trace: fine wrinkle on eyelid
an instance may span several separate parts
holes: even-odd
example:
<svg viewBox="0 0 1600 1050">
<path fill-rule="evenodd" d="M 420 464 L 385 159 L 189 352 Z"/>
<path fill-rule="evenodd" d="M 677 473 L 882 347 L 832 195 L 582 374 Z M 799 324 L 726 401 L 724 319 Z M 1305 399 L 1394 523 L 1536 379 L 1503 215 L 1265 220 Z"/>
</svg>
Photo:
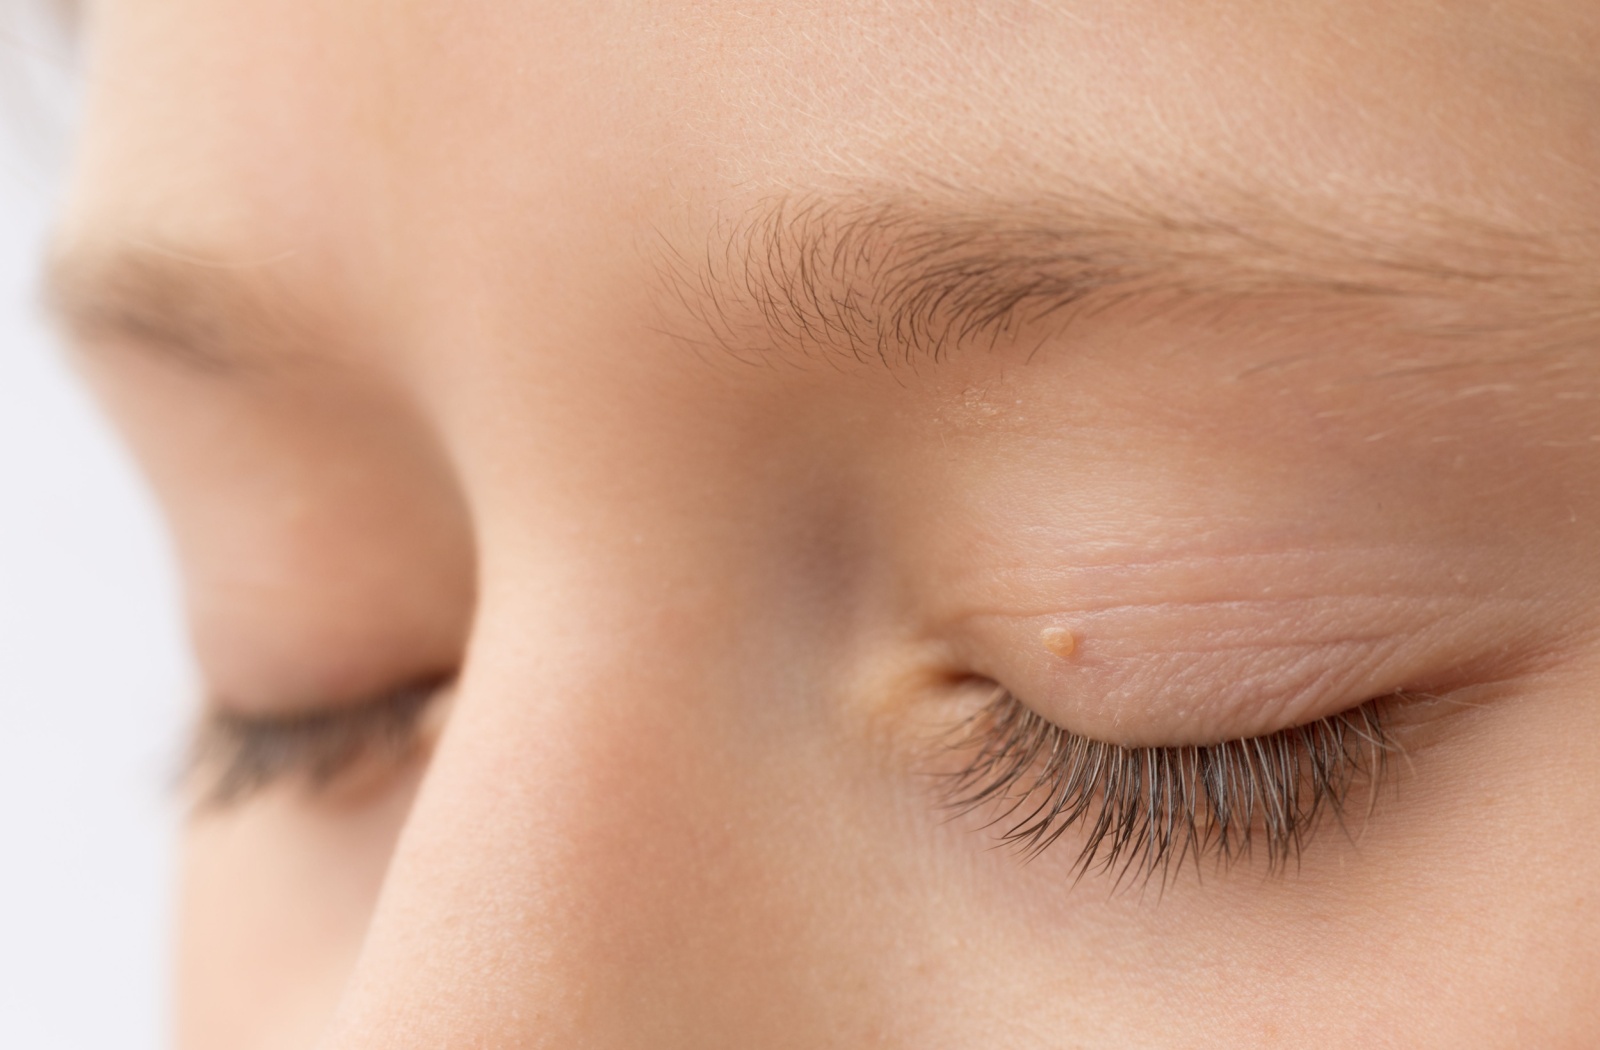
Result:
<svg viewBox="0 0 1600 1050">
<path fill-rule="evenodd" d="M 1355 638 L 1403 629 L 1409 633 L 1454 616 L 1478 621 L 1491 612 L 1511 623 L 1523 621 L 1542 596 L 1512 593 L 1500 579 L 1476 579 L 1464 572 L 1422 574 L 1399 568 L 1340 572 L 1335 567 L 1299 578 L 1275 580 L 1270 570 L 1240 574 L 1105 573 L 1105 583 L 1095 584 L 1096 572 L 1072 569 L 1007 578 L 1003 571 L 989 576 L 987 588 L 958 581 L 953 593 L 966 599 L 949 612 L 948 623 L 1037 622 L 1078 629 L 1084 638 L 1179 631 L 1206 637 L 1205 647 L 1233 645 L 1230 635 L 1259 643 L 1272 640 Z M 1182 634 L 1168 636 L 1183 645 Z"/>
<path fill-rule="evenodd" d="M 973 640 L 961 646 L 971 670 L 1014 689 L 1027 702 L 1068 728 L 1130 744 L 1182 743 L 1265 732 L 1373 696 L 1404 689 L 1447 690 L 1479 676 L 1501 677 L 1538 658 L 1535 620 L 1515 617 L 1520 603 L 1487 603 L 1453 595 L 1442 601 L 1425 594 L 1411 603 L 1390 594 L 1348 599 L 1304 599 L 1308 615 L 1284 615 L 1281 598 L 1263 602 L 1120 604 L 1107 613 L 1066 610 L 1044 617 L 985 616 L 961 630 Z M 1077 641 L 1071 660 L 1049 655 L 1037 641 L 1040 625 L 1070 627 Z M 1218 614 L 1228 609 L 1245 613 L 1234 622 Z"/>
<path fill-rule="evenodd" d="M 1231 660 L 1196 660 L 1182 651 L 1128 658 L 1132 668 L 1099 681 L 1088 675 L 1086 683 L 1068 680 L 1061 696 L 1026 697 L 1054 720 L 1071 728 L 1089 713 L 1091 722 L 1108 730 L 1135 734 L 1133 740 L 1113 742 L 1144 745 L 1163 740 L 1180 745 L 1224 737 L 1259 735 L 1324 713 L 1330 705 L 1343 707 L 1377 693 L 1404 687 L 1405 677 L 1387 669 L 1402 643 L 1386 637 L 1380 645 L 1289 646 L 1278 656 L 1260 650 L 1243 666 Z M 1075 685 L 1094 691 L 1092 706 L 1073 694 Z"/>
</svg>

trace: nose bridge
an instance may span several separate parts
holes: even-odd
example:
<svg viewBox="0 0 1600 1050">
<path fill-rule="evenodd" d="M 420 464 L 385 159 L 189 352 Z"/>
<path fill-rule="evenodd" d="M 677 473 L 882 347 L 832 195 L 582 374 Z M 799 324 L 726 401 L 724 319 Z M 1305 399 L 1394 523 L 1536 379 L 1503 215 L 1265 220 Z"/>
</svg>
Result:
<svg viewBox="0 0 1600 1050">
<path fill-rule="evenodd" d="M 617 583 L 618 572 L 565 587 L 572 601 L 546 595 L 536 608 L 488 598 L 450 722 L 391 864 L 360 961 L 327 1046 L 663 1046 L 705 1038 L 696 1019 L 725 960 L 763 957 L 786 919 L 783 905 L 755 924 L 734 902 L 767 882 L 759 833 L 770 778 L 796 759 L 779 757 L 773 770 L 760 757 L 771 724 L 752 727 L 744 697 L 767 689 L 761 721 L 783 718 L 784 688 L 740 657 L 762 630 L 720 580 L 701 577 L 678 602 L 663 602 L 655 588 Z"/>
</svg>

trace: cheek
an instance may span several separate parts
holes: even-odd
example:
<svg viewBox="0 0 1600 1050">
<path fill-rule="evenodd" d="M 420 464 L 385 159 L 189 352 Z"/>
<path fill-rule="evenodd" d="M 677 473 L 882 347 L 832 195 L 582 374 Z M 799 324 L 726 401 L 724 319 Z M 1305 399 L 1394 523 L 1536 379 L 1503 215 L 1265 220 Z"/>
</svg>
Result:
<svg viewBox="0 0 1600 1050">
<path fill-rule="evenodd" d="M 186 829 L 178 968 L 178 1046 L 284 1048 L 314 1046 L 327 1026 L 354 964 L 391 856 L 422 775 L 418 767 L 365 796 L 345 798 L 336 806 L 313 803 L 289 791 L 272 792 L 235 811 L 197 814 Z M 252 1033 L 252 1043 L 239 1043 L 242 1033 Z"/>
</svg>

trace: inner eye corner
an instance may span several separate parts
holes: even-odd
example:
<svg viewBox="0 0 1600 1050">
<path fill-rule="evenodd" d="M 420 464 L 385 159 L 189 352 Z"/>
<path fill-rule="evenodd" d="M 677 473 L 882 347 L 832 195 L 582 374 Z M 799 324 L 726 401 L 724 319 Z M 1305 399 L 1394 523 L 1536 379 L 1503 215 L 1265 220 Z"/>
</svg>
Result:
<svg viewBox="0 0 1600 1050">
<path fill-rule="evenodd" d="M 992 675 L 970 670 L 950 670 L 943 675 L 940 684 L 946 691 L 963 695 L 989 695 L 1003 692 L 1010 693 L 1009 688 Z"/>
</svg>

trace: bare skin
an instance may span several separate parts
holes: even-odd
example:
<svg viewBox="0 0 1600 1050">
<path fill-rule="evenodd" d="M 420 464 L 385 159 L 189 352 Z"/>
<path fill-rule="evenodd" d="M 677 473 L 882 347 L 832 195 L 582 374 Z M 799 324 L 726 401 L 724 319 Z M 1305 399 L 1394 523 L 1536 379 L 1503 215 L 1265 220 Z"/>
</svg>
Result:
<svg viewBox="0 0 1600 1050">
<path fill-rule="evenodd" d="M 53 262 L 54 297 L 90 377 L 126 430 L 171 516 L 213 721 L 357 710 L 414 683 L 444 683 L 403 759 L 359 761 L 318 788 L 291 772 L 190 822 L 178 1030 L 185 1048 L 372 1047 L 1579 1047 L 1600 1044 L 1600 838 L 1584 831 L 1600 805 L 1600 313 L 1600 18 L 1594 4 L 1248 3 L 654 5 L 107 0 L 93 14 L 88 128 Z M 944 736 L 998 688 L 1066 731 L 1126 748 L 1173 748 L 1266 736 L 1394 696 L 1401 758 L 1340 830 L 1322 826 L 1284 870 L 1208 856 L 1155 883 L 1076 871 L 1076 827 L 1029 864 L 1000 848 L 982 810 L 952 821 L 937 788 Z"/>
</svg>

